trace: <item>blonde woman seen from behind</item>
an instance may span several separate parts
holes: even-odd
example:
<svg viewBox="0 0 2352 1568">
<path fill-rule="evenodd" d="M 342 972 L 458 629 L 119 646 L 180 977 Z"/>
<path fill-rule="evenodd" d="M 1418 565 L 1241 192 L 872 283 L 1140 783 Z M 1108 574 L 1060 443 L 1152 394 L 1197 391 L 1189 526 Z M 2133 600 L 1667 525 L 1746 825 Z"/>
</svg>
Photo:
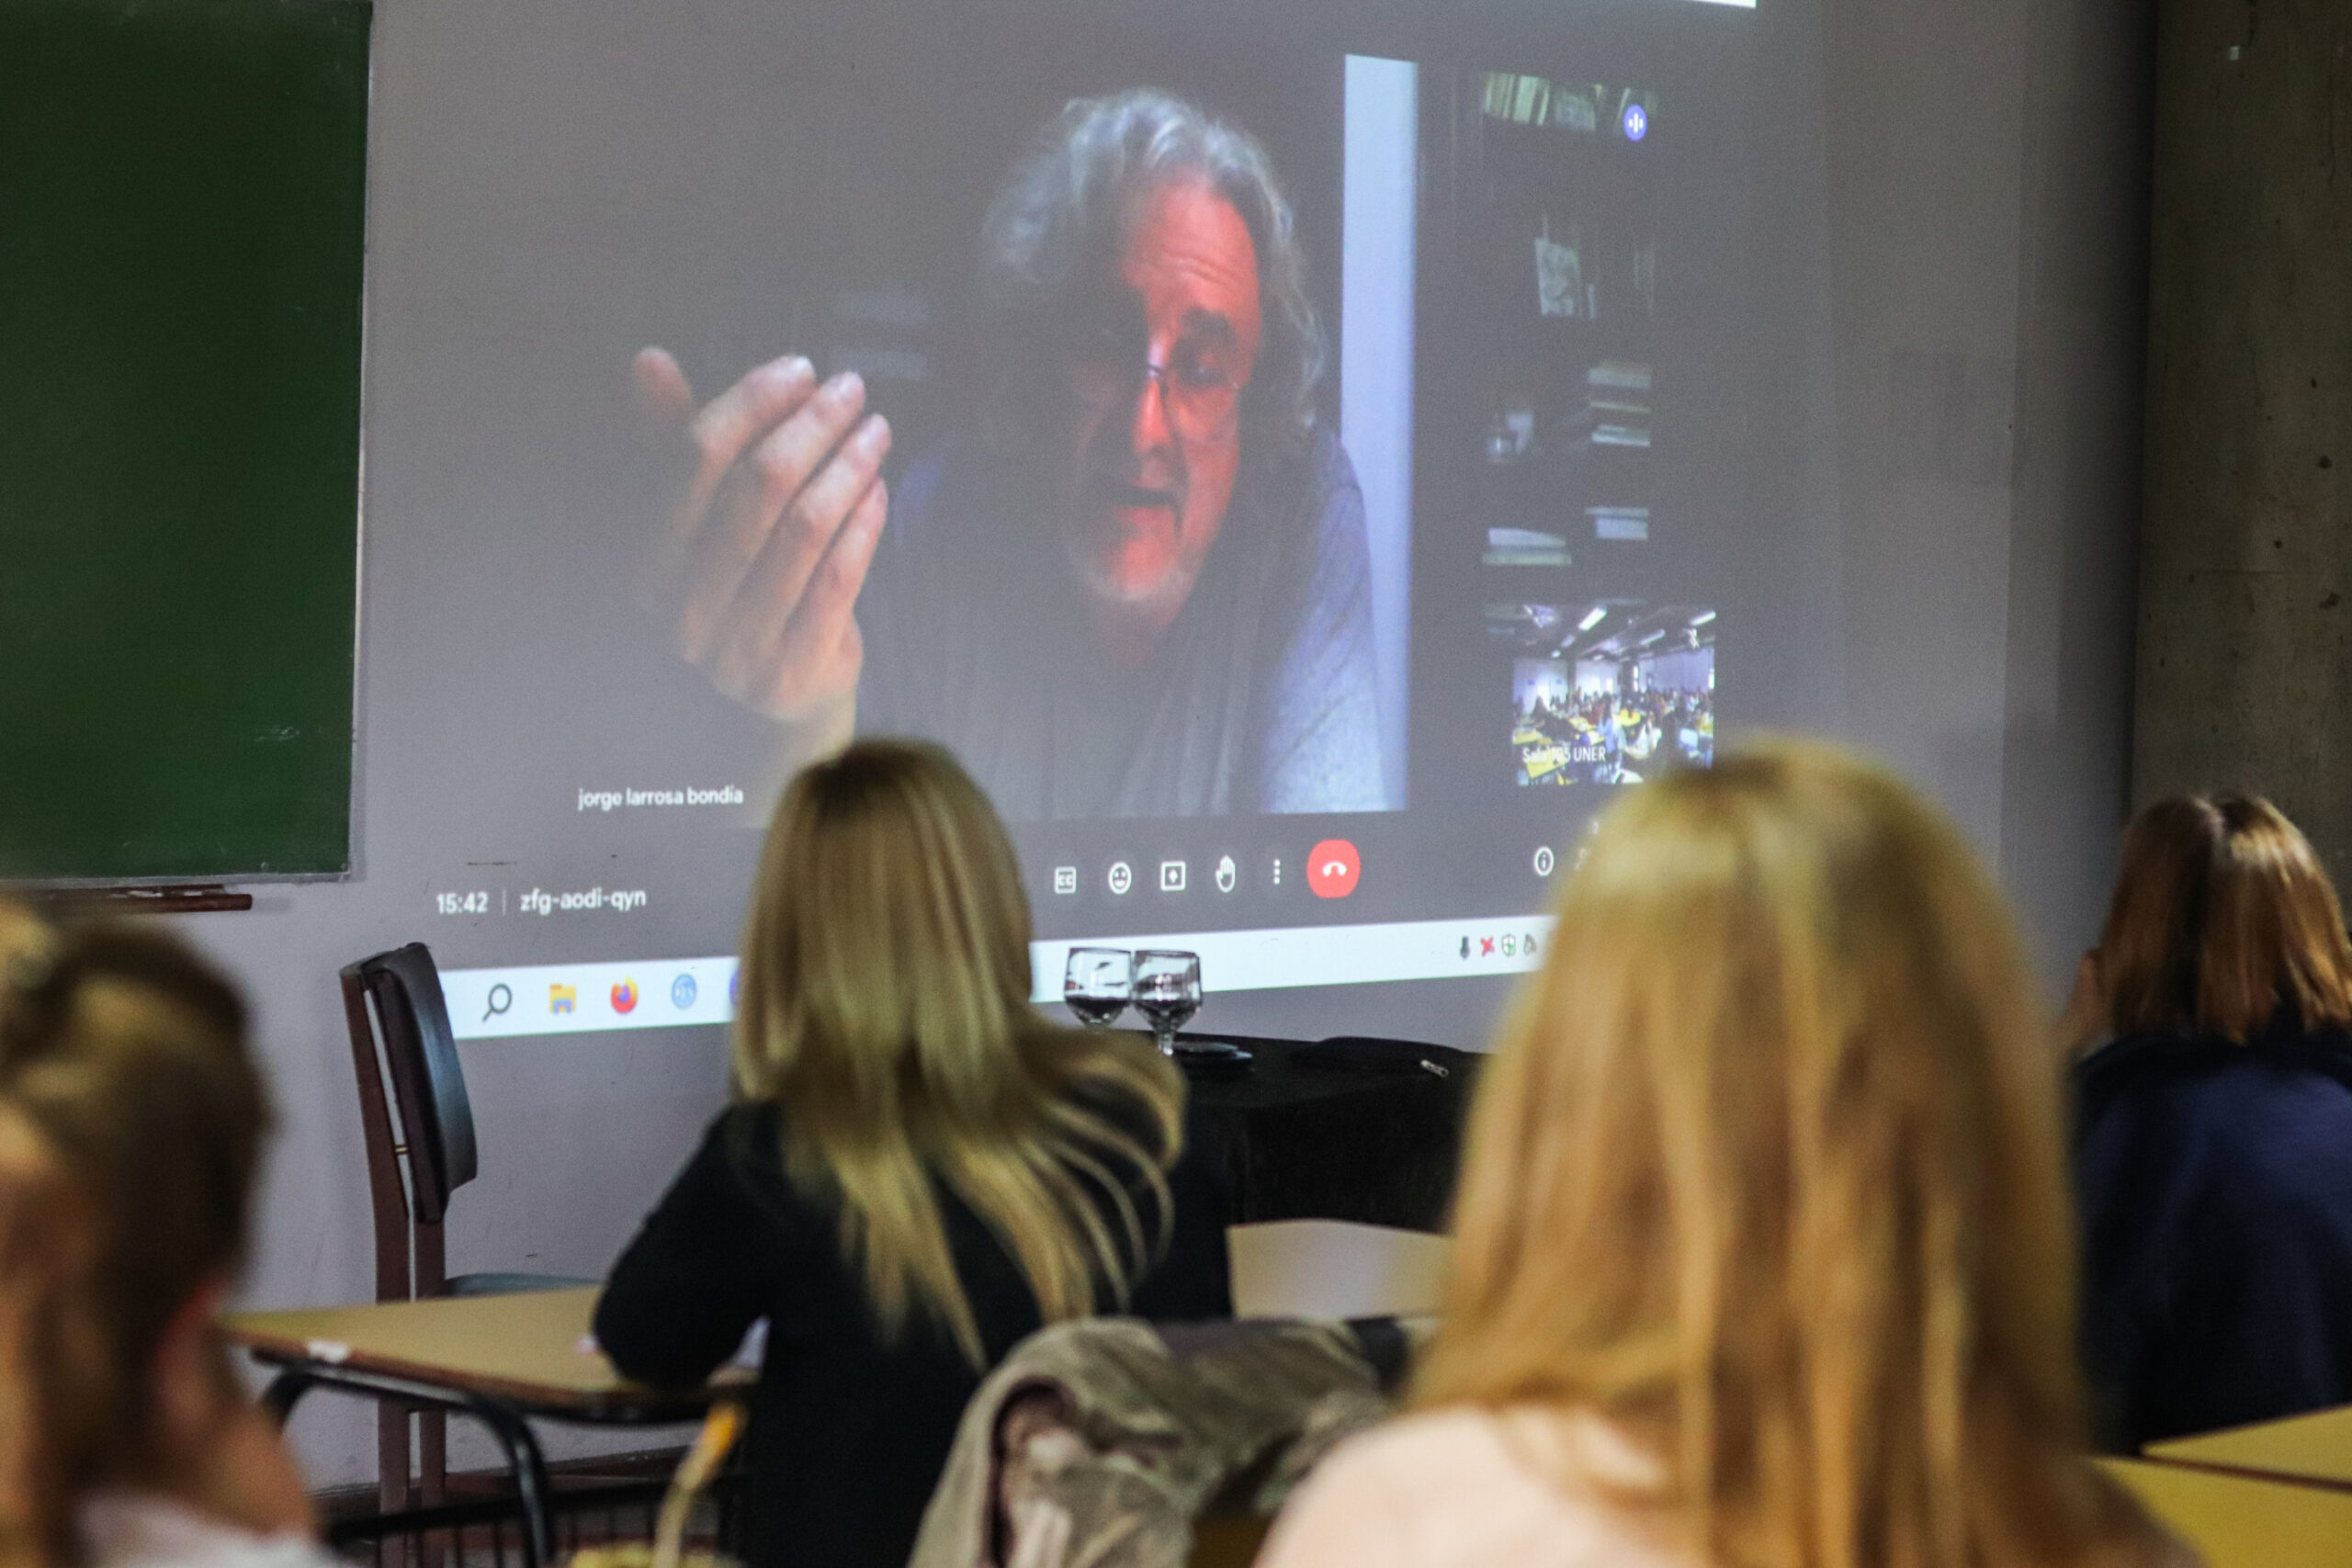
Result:
<svg viewBox="0 0 2352 1568">
<path fill-rule="evenodd" d="M 1723 1568 L 2103 1568 L 2178 1562 L 2184 1554 L 2085 1459 L 2074 1348 L 2070 1226 L 2047 1030 L 1999 898 L 1952 828 L 1892 778 L 1839 752 L 1784 744 L 1642 786 L 1612 808 L 1562 896 L 1547 965 L 1521 994 L 1479 1093 L 1458 1203 L 1453 1267 L 1441 1328 L 1419 1372 L 1415 1413 L 1339 1450 L 1277 1522 L 1262 1568 L 1549 1568 L 1669 1563 Z"/>
<path fill-rule="evenodd" d="M 1029 913 L 1010 840 L 982 793 L 943 749 L 869 739 L 803 772 L 782 798 L 764 849 L 743 943 L 733 1059 L 735 1106 L 721 1116 L 615 1268 L 595 1317 L 597 1337 L 623 1372 L 659 1384 L 697 1383 L 733 1352 L 754 1320 L 769 1324 L 750 1429 L 744 1556 L 752 1568 L 854 1568 L 905 1562 L 963 1408 L 988 1367 L 1042 1324 L 1114 1310 L 1169 1320 L 1230 1315 L 1221 1194 L 1207 1158 L 1183 1137 L 1184 1085 L 1175 1068 L 1135 1036 L 1081 1033 L 1051 1024 L 1030 1006 Z"/>
</svg>

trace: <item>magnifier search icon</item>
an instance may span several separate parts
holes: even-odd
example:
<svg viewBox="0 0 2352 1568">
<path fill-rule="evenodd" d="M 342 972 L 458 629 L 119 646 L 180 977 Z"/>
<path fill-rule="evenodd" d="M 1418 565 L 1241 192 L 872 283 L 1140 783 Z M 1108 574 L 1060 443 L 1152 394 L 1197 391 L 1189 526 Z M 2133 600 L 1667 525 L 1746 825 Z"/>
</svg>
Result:
<svg viewBox="0 0 2352 1568">
<path fill-rule="evenodd" d="M 513 995 L 510 987 L 506 983 L 495 983 L 490 989 L 487 998 L 487 1010 L 482 1017 L 486 1023 L 491 1018 L 506 1013 L 513 1006 Z"/>
</svg>

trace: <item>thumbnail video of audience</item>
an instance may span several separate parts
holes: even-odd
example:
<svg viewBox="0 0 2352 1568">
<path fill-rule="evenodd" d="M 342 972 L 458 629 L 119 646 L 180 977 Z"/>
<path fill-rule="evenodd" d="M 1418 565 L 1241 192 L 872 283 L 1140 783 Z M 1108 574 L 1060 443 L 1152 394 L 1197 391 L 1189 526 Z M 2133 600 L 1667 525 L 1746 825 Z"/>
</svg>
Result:
<svg viewBox="0 0 2352 1568">
<path fill-rule="evenodd" d="M 1711 764 L 1714 739 L 1714 609 L 1690 605 L 1655 605 L 1636 601 L 1601 599 L 1572 604 L 1490 604 L 1486 613 L 1490 636 L 1518 652 L 1512 663 L 1511 753 L 1515 777 L 1522 786 L 1634 784 L 1676 764 Z"/>
</svg>

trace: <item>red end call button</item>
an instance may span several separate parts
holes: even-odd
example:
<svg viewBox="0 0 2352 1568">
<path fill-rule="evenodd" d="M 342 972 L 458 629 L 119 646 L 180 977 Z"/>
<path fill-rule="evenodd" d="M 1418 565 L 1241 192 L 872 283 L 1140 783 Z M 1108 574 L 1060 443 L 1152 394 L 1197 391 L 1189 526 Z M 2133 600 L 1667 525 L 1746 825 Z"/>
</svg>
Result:
<svg viewBox="0 0 2352 1568">
<path fill-rule="evenodd" d="M 1358 850 L 1350 840 L 1332 838 L 1317 843 L 1308 856 L 1307 879 L 1312 893 L 1321 898 L 1340 898 L 1347 897 L 1354 891 L 1360 876 L 1361 866 Z"/>
</svg>

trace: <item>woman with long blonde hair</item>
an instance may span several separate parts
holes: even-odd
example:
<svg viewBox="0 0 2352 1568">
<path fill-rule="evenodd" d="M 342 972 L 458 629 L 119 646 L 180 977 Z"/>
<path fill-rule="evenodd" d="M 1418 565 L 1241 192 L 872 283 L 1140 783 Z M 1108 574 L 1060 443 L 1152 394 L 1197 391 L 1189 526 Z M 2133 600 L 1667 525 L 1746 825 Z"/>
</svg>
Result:
<svg viewBox="0 0 2352 1568">
<path fill-rule="evenodd" d="M 697 1383 L 734 1352 L 755 1320 L 769 1325 L 752 1424 L 745 1555 L 753 1568 L 811 1568 L 904 1562 L 964 1405 L 988 1367 L 1042 1324 L 1116 1309 L 1166 1320 L 1230 1315 L 1221 1195 L 1209 1164 L 1183 1137 L 1184 1085 L 1176 1069 L 1138 1040 L 1055 1027 L 1030 1007 L 1029 914 L 1010 840 L 980 790 L 943 749 L 911 742 L 864 741 L 799 774 L 781 799 L 760 865 L 742 948 L 733 1050 L 734 1100 L 616 1266 L 595 1317 L 599 1340 L 623 1372 L 659 1384 Z"/>
<path fill-rule="evenodd" d="M 2075 1067 L 2075 1175 L 2085 1237 L 2085 1354 L 2099 1395 L 2102 1438 L 2119 1448 L 2352 1402 L 2352 950 L 2335 890 L 2305 837 L 2268 802 L 2250 795 L 2178 796 L 2148 807 L 2126 831 L 2117 885 L 2099 947 L 2085 959 L 2072 1013 L 2075 1034 L 2113 1036 Z"/>
<path fill-rule="evenodd" d="M 1953 829 L 1890 776 L 1837 751 L 1783 744 L 1639 787 L 1610 810 L 1562 895 L 1545 967 L 1521 993 L 1480 1089 L 1458 1201 L 1452 1272 L 1437 1337 L 1419 1371 L 1414 1415 L 1336 1453 L 1277 1525 L 1265 1568 L 1544 1568 L 1570 1564 L 1706 1563 L 1717 1568 L 1958 1568 L 2161 1562 L 2175 1549 L 2085 1458 L 2074 1347 L 2070 1226 L 2052 1054 L 2002 903 Z"/>
</svg>

